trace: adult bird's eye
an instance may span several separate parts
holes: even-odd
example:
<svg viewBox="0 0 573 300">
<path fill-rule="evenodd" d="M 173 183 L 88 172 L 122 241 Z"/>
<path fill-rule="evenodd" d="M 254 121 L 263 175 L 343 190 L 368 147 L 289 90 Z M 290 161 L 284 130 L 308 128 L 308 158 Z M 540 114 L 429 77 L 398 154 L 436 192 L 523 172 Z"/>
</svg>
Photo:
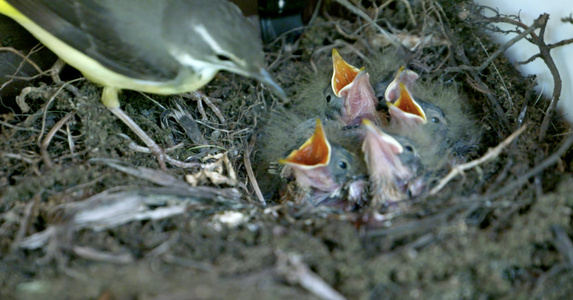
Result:
<svg viewBox="0 0 573 300">
<path fill-rule="evenodd" d="M 347 163 L 343 161 L 339 161 L 338 164 L 338 166 L 342 169 L 346 169 L 347 167 Z"/>
<path fill-rule="evenodd" d="M 432 120 L 433 123 L 440 123 L 440 122 L 439 118 L 435 117 L 433 117 Z"/>
<path fill-rule="evenodd" d="M 228 56 L 221 54 L 219 54 L 216 56 L 219 61 L 229 61 L 231 60 Z"/>
<path fill-rule="evenodd" d="M 326 98 L 327 103 L 330 103 L 332 96 L 330 95 L 329 94 Z"/>
</svg>

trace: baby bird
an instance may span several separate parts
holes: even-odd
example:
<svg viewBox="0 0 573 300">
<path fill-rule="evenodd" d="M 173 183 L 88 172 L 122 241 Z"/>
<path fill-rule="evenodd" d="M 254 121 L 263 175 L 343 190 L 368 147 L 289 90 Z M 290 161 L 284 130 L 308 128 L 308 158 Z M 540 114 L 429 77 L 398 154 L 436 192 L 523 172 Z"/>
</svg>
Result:
<svg viewBox="0 0 573 300">
<path fill-rule="evenodd" d="M 320 119 L 316 119 L 316 125 L 313 135 L 297 149 L 291 152 L 286 158 L 279 160 L 279 163 L 286 165 L 281 174 L 283 178 L 294 177 L 296 181 L 297 187 L 310 202 L 316 206 L 328 200 L 341 198 L 345 189 L 350 190 L 350 198 L 361 197 L 363 191 L 356 191 L 356 187 L 366 187 L 359 181 L 365 178 L 365 171 L 364 164 L 359 156 L 338 144 L 331 144 L 327 138 L 324 128 Z M 352 202 L 358 199 L 347 199 Z M 354 182 L 358 179 L 358 183 Z"/>
<path fill-rule="evenodd" d="M 332 95 L 327 89 L 325 92 L 325 97 L 333 109 L 329 109 L 331 119 L 337 119 L 343 122 L 347 126 L 359 125 L 364 118 L 372 121 L 378 124 L 385 124 L 387 120 L 385 116 L 377 111 L 378 102 L 371 84 L 369 75 L 363 68 L 359 69 L 349 64 L 341 57 L 335 48 L 332 52 L 333 66 L 333 74 L 331 80 Z"/>
<path fill-rule="evenodd" d="M 365 194 L 367 170 L 361 155 L 360 142 L 356 134 L 343 130 L 342 122 L 316 119 L 305 119 L 294 111 L 280 110 L 273 113 L 269 118 L 269 122 L 262 129 L 258 136 L 257 149 L 255 160 L 257 179 L 266 199 L 276 199 L 279 192 L 289 185 L 294 192 L 280 197 L 300 203 L 307 201 L 315 205 L 324 204 L 328 202 L 343 202 L 348 199 L 350 203 L 359 201 Z"/>
<path fill-rule="evenodd" d="M 420 99 L 416 99 L 410 90 L 414 87 L 415 81 L 419 78 L 418 74 L 401 66 L 394 79 L 387 87 L 384 93 L 390 116 L 390 122 L 389 127 L 398 132 L 406 132 L 414 130 L 422 130 L 427 134 L 431 135 L 440 143 L 446 140 L 449 128 L 449 121 L 443 111 L 436 105 Z"/>
<path fill-rule="evenodd" d="M 398 136 L 394 137 L 384 132 L 370 121 L 364 118 L 363 123 L 364 137 L 362 145 L 365 160 L 370 178 L 370 186 L 372 198 L 372 205 L 377 206 L 383 204 L 390 204 L 420 194 L 424 188 L 423 184 L 417 183 L 416 180 L 423 168 L 422 161 L 417 151 L 417 149 L 409 139 Z"/>
<path fill-rule="evenodd" d="M 333 69 L 331 77 L 326 71 L 310 74 L 306 83 L 302 83 L 299 89 L 300 91 L 298 95 L 294 97 L 294 103 L 293 110 L 297 113 L 308 118 L 318 117 L 324 120 L 339 120 L 345 109 L 343 95 L 346 95 L 351 87 L 354 80 L 361 70 L 346 62 L 340 55 L 336 49 L 332 49 L 332 63 Z"/>
<path fill-rule="evenodd" d="M 341 93 L 343 101 L 343 109 L 340 116 L 338 118 L 347 126 L 358 125 L 362 123 L 362 119 L 367 119 L 379 124 L 387 124 L 386 116 L 377 111 L 378 101 L 371 85 L 368 73 L 364 71 L 360 71 L 351 84 L 344 89 Z"/>
<path fill-rule="evenodd" d="M 397 67 L 398 71 L 394 76 L 392 80 L 388 79 L 387 71 L 384 67 L 393 66 L 388 60 L 392 58 L 391 54 L 380 57 L 375 57 L 366 68 L 371 72 L 373 78 L 377 81 L 375 85 L 375 94 L 388 109 L 389 117 L 389 125 L 384 129 L 397 134 L 408 135 L 412 133 L 426 135 L 428 139 L 435 141 L 433 147 L 440 146 L 443 151 L 449 153 L 452 164 L 463 162 L 477 154 L 478 146 L 483 130 L 471 116 L 462 96 L 458 93 L 456 87 L 451 84 L 446 84 L 437 80 L 428 80 L 414 72 L 403 67 Z"/>
<path fill-rule="evenodd" d="M 333 119 L 337 117 L 347 125 L 361 124 L 361 119 L 366 118 L 380 125 L 386 125 L 387 119 L 383 112 L 377 111 L 380 100 L 384 100 L 383 106 L 387 106 L 390 116 L 390 122 L 389 126 L 398 132 L 412 130 L 419 127 L 431 134 L 437 135 L 440 140 L 446 139 L 448 129 L 448 120 L 441 108 L 414 95 L 411 91 L 417 87 L 418 74 L 401 66 L 392 81 L 393 67 L 404 63 L 402 58 L 394 53 L 387 51 L 379 57 L 374 57 L 368 64 L 366 68 L 358 68 L 349 64 L 333 48 L 333 74 L 331 81 L 332 92 L 325 88 L 322 99 L 326 99 L 329 104 L 329 118 Z M 370 76 L 364 69 L 374 73 L 373 79 L 375 83 L 373 88 L 370 82 Z M 424 91 L 416 94 L 424 95 Z"/>
<path fill-rule="evenodd" d="M 336 96 L 341 97 L 341 92 L 346 89 L 351 85 L 358 74 L 362 69 L 360 69 L 347 63 L 340 55 L 336 49 L 333 49 L 332 52 L 333 70 L 333 74 L 331 80 L 331 86 L 333 91 Z"/>
<path fill-rule="evenodd" d="M 401 93 L 400 84 L 404 84 L 410 90 L 419 77 L 419 75 L 413 71 L 406 69 L 402 65 L 395 76 L 394 80 L 388 83 L 384 82 L 379 82 L 376 86 L 379 91 L 384 93 L 384 98 L 386 102 L 395 103 L 399 98 Z"/>
</svg>

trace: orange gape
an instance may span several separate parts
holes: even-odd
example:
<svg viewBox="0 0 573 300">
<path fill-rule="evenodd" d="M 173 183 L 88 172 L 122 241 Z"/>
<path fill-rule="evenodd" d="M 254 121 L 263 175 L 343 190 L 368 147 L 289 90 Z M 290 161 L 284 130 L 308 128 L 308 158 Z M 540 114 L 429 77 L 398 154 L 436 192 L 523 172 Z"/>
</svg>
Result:
<svg viewBox="0 0 573 300">
<path fill-rule="evenodd" d="M 345 87 L 349 85 L 355 78 L 360 71 L 361 70 L 347 63 L 340 55 L 336 49 L 332 49 L 333 69 L 333 74 L 331 82 L 332 87 L 334 92 L 336 96 L 340 97 L 340 91 Z"/>
<path fill-rule="evenodd" d="M 424 112 L 420 105 L 416 103 L 409 92 L 404 84 L 400 82 L 399 86 L 400 92 L 400 96 L 398 100 L 393 104 L 395 106 L 404 112 L 416 115 L 422 118 L 425 123 L 426 117 Z"/>
<path fill-rule="evenodd" d="M 279 161 L 280 163 L 287 164 L 294 164 L 311 167 L 322 166 L 329 165 L 331 148 L 327 139 L 320 119 L 317 119 L 316 125 L 314 133 L 298 150 L 294 150 L 288 157 Z"/>
</svg>

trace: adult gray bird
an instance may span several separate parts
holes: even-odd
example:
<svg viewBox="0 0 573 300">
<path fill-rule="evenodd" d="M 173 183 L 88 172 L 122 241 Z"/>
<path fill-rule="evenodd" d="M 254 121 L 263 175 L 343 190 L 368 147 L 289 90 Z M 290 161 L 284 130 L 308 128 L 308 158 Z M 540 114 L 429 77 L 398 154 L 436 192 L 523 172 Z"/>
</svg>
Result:
<svg viewBox="0 0 573 300">
<path fill-rule="evenodd" d="M 193 91 L 205 86 L 221 69 L 257 79 L 271 87 L 280 96 L 285 98 L 284 92 L 271 78 L 264 67 L 264 57 L 261 42 L 255 29 L 243 16 L 237 6 L 225 0 L 0 0 L 0 13 L 7 15 L 19 23 L 67 63 L 79 70 L 88 79 L 103 86 L 102 101 L 107 108 L 118 117 L 135 133 L 140 137 L 156 156 L 161 167 L 165 169 L 165 162 L 178 166 L 186 165 L 170 157 L 119 107 L 118 92 L 122 89 L 126 89 L 158 94 L 173 94 Z"/>
</svg>

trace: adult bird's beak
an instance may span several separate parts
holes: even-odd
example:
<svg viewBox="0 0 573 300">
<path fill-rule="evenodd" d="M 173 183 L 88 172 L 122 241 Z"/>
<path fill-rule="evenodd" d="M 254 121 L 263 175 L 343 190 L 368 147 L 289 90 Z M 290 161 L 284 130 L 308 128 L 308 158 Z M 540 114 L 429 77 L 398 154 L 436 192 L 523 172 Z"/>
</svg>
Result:
<svg viewBox="0 0 573 300">
<path fill-rule="evenodd" d="M 412 95 L 404 83 L 399 83 L 400 96 L 397 101 L 393 103 L 389 103 L 389 112 L 391 117 L 394 122 L 404 123 L 408 126 L 414 126 L 427 123 L 427 118 L 425 112 L 417 101 L 415 101 Z"/>
<path fill-rule="evenodd" d="M 344 101 L 344 112 L 340 119 L 347 125 L 351 125 L 360 124 L 363 118 L 378 122 L 379 121 L 379 115 L 376 110 L 376 107 L 378 103 L 375 93 L 370 83 L 369 76 L 367 72 L 363 70 L 358 73 L 358 74 L 354 79 L 351 86 L 348 86 L 341 91 Z"/>
<path fill-rule="evenodd" d="M 406 87 L 412 86 L 414 82 L 418 79 L 419 75 L 413 71 L 405 69 L 404 67 L 400 67 L 394 79 L 387 87 L 384 94 L 384 97 L 387 102 L 394 103 L 400 96 L 401 92 L 399 87 L 400 83 L 406 84 Z"/>
<path fill-rule="evenodd" d="M 281 100 L 285 101 L 287 100 L 287 96 L 283 89 L 274 81 L 269 73 L 263 68 L 261 68 L 259 72 L 254 74 L 253 77 L 270 88 L 272 93 L 279 97 Z"/>
<path fill-rule="evenodd" d="M 327 190 L 332 189 L 337 185 L 334 180 L 328 169 L 328 165 L 330 161 L 332 151 L 331 146 L 326 137 L 321 121 L 317 118 L 314 134 L 300 147 L 292 152 L 287 158 L 279 160 L 279 163 L 292 167 L 296 179 L 299 186 L 304 187 L 313 187 L 322 190 Z"/>
<path fill-rule="evenodd" d="M 332 49 L 333 71 L 333 75 L 331 80 L 331 84 L 334 94 L 338 97 L 340 97 L 340 91 L 350 85 L 361 70 L 347 63 L 340 55 L 336 49 Z"/>
</svg>

